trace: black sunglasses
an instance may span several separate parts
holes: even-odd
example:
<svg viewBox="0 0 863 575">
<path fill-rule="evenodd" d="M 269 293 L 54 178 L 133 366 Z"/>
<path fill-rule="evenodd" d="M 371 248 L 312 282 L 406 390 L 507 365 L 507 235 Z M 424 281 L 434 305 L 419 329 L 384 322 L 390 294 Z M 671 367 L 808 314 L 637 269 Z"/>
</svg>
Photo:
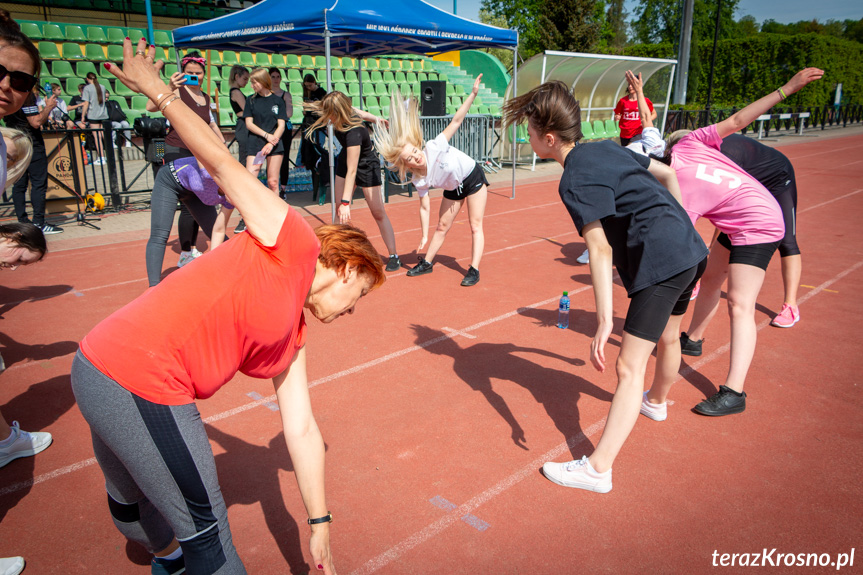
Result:
<svg viewBox="0 0 863 575">
<path fill-rule="evenodd" d="M 0 65 L 0 82 L 8 76 L 10 81 L 11 88 L 19 92 L 30 92 L 37 82 L 37 78 L 33 75 L 18 71 L 9 72 L 4 66 Z"/>
</svg>

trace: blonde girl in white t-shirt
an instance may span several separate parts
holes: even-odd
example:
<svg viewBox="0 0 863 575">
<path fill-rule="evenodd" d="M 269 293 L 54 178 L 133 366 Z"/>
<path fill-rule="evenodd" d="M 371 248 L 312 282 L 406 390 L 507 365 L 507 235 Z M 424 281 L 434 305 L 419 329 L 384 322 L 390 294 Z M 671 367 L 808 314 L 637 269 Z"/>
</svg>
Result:
<svg viewBox="0 0 863 575">
<path fill-rule="evenodd" d="M 462 123 L 478 92 L 482 74 L 476 80 L 472 90 L 442 133 L 424 144 L 416 97 L 405 100 L 399 91 L 393 92 L 388 129 L 381 121 L 375 125 L 375 145 L 378 152 L 403 181 L 409 171 L 420 198 L 420 212 L 422 238 L 418 251 L 424 247 L 428 236 L 430 201 L 428 195 L 429 188 L 443 188 L 444 192 L 439 214 L 439 221 L 424 259 L 420 258 L 420 263 L 406 273 L 411 277 L 432 272 L 434 259 L 463 204 L 467 203 L 472 236 L 471 264 L 462 282 L 461 286 L 474 286 L 479 280 L 479 266 L 484 248 L 484 239 L 482 221 L 487 199 L 487 181 L 482 167 L 467 155 L 448 144 Z"/>
</svg>

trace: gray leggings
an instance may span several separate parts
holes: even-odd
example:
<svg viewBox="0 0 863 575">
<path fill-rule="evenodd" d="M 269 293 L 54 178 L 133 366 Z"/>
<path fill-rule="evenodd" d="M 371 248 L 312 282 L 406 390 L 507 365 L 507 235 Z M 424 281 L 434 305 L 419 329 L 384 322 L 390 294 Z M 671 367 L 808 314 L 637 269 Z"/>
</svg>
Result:
<svg viewBox="0 0 863 575">
<path fill-rule="evenodd" d="M 155 404 L 133 394 L 100 372 L 79 350 L 73 362 L 71 373 L 72 388 L 81 412 L 90 427 L 95 455 L 105 477 L 109 508 L 116 526 L 126 538 L 139 543 L 152 553 L 164 550 L 176 536 L 182 548 L 188 575 L 227 575 L 246 574 L 245 569 L 233 545 L 227 517 L 227 509 L 219 487 L 213 454 L 199 413 L 194 403 L 176 406 Z"/>
<path fill-rule="evenodd" d="M 151 230 L 149 239 L 146 246 L 146 263 L 148 279 L 150 287 L 157 285 L 161 281 L 162 267 L 166 246 L 173 224 L 178 201 L 183 202 L 209 239 L 217 216 L 215 207 L 204 204 L 194 193 L 182 187 L 172 175 L 169 167 L 165 166 L 159 170 L 154 182 L 154 186 L 151 196 Z"/>
</svg>

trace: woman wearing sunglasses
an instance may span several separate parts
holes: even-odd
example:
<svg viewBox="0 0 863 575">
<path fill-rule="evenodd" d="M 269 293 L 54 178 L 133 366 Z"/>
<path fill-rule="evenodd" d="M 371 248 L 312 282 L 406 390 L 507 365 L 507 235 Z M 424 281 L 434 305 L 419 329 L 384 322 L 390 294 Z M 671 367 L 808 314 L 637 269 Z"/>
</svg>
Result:
<svg viewBox="0 0 863 575">
<path fill-rule="evenodd" d="M 13 201 L 18 222 L 30 223 L 26 210 L 26 197 L 28 182 L 31 188 L 30 199 L 33 210 L 33 223 L 46 234 L 62 233 L 62 228 L 45 223 L 45 198 L 47 190 L 47 156 L 44 141 L 41 134 L 41 127 L 46 124 L 57 101 L 53 95 L 47 99 L 45 109 L 40 113 L 31 91 L 37 85 L 41 61 L 37 48 L 20 30 L 17 23 L 3 10 L 0 14 L 0 114 L 8 127 L 22 131 L 29 136 L 33 143 L 33 156 L 29 167 L 13 188 Z M 5 156 L 5 149 L 0 151 Z"/>
</svg>

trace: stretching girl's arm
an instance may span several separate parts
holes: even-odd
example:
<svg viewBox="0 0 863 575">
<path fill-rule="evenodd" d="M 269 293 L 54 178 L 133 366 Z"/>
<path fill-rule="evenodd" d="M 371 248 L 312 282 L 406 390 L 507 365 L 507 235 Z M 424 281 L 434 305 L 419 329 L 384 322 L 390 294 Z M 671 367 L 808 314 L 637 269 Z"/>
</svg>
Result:
<svg viewBox="0 0 863 575">
<path fill-rule="evenodd" d="M 586 242 L 590 258 L 589 263 L 591 276 L 595 297 L 598 324 L 596 333 L 591 345 L 591 361 L 596 369 L 603 373 L 605 369 L 605 358 L 604 349 L 613 327 L 612 272 L 612 250 L 599 220 L 583 226 L 582 236 Z"/>
<path fill-rule="evenodd" d="M 207 170 L 235 207 L 241 211 L 249 231 L 265 246 L 273 246 L 276 242 L 289 208 L 287 204 L 274 194 L 254 176 L 234 159 L 224 144 L 199 116 L 171 93 L 172 91 L 159 77 L 162 61 L 154 64 L 151 57 L 146 57 L 147 45 L 143 39 L 138 42 L 137 49 L 141 54 L 137 56 L 129 39 L 124 41 L 124 59 L 122 71 L 118 66 L 106 64 L 109 70 L 131 90 L 145 95 L 152 101 L 163 106 L 162 113 L 177 131 L 193 154 Z"/>
<path fill-rule="evenodd" d="M 639 113 L 642 128 L 654 127 L 653 120 L 655 113 L 651 111 L 643 93 L 643 82 L 641 72 L 637 76 L 627 69 L 625 74 L 627 81 L 636 93 Z"/>
<path fill-rule="evenodd" d="M 428 239 L 428 234 L 430 215 L 430 199 L 428 193 L 420 198 L 420 207 L 419 212 L 421 225 L 422 237 L 418 249 L 418 251 L 423 249 Z"/>
<path fill-rule="evenodd" d="M 749 105 L 715 126 L 720 138 L 724 138 L 742 129 L 752 123 L 761 115 L 790 95 L 795 93 L 811 82 L 819 79 L 824 75 L 824 71 L 817 68 L 806 68 L 797 73 L 790 81 L 783 86 Z"/>
<path fill-rule="evenodd" d="M 478 92 L 481 81 L 482 75 L 481 73 L 476 79 L 471 92 L 466 98 L 455 114 L 448 126 L 444 129 L 443 133 L 447 140 L 447 141 L 451 141 L 467 114 Z"/>
</svg>

